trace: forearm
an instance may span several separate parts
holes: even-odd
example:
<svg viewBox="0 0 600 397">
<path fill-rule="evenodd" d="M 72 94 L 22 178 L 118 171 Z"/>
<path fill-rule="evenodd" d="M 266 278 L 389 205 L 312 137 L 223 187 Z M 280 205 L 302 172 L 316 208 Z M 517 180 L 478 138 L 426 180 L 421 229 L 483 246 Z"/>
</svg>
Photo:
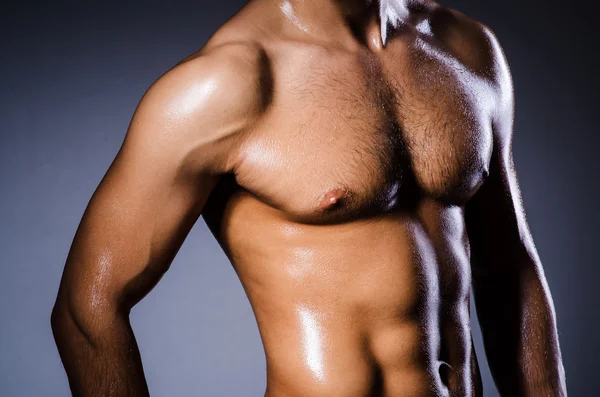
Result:
<svg viewBox="0 0 600 397">
<path fill-rule="evenodd" d="M 474 278 L 474 292 L 479 320 L 481 325 L 486 353 L 491 370 L 501 395 L 506 396 L 541 396 L 545 397 L 566 396 L 565 380 L 556 327 L 556 321 L 550 293 L 544 279 L 543 272 L 528 261 L 519 271 L 507 271 L 491 272 Z"/>
<path fill-rule="evenodd" d="M 53 311 L 52 320 L 52 327 L 56 343 L 68 377 L 73 396 L 80 397 L 95 396 L 126 397 L 140 397 L 149 395 L 147 386 L 144 376 L 139 351 L 127 316 L 118 315 L 110 316 L 104 315 L 95 317 L 101 317 L 102 321 L 95 321 L 94 327 L 82 327 L 82 323 L 67 311 L 58 308 Z"/>
</svg>

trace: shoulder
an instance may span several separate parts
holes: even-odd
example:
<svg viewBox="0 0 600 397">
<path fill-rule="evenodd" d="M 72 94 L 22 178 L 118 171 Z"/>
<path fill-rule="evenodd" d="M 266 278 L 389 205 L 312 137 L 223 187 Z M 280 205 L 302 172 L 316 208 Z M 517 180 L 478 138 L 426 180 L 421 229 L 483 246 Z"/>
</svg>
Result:
<svg viewBox="0 0 600 397">
<path fill-rule="evenodd" d="M 256 43 L 237 41 L 207 45 L 197 52 L 182 60 L 156 80 L 144 94 L 137 108 L 128 132 L 128 140 L 135 140 L 136 136 L 146 142 L 155 141 L 177 146 L 179 150 L 193 151 L 218 152 L 234 146 L 233 141 L 251 127 L 265 110 L 269 103 L 271 90 L 268 63 L 265 52 Z"/>
<path fill-rule="evenodd" d="M 454 55 L 466 66 L 478 74 L 490 80 L 494 83 L 505 84 L 510 77 L 510 73 L 504 52 L 497 37 L 490 27 L 484 23 L 468 16 L 457 10 L 437 5 L 430 13 L 430 22 L 433 33 L 446 47 Z"/>
<path fill-rule="evenodd" d="M 474 19 L 454 9 L 439 6 L 432 11 L 430 16 L 432 32 L 457 59 L 470 70 L 487 81 L 490 88 L 490 96 L 493 97 L 492 118 L 495 124 L 502 125 L 503 135 L 509 134 L 510 128 L 503 128 L 512 125 L 514 101 L 513 82 L 509 66 L 503 49 L 496 35 L 491 28 L 484 23 Z"/>
<path fill-rule="evenodd" d="M 178 63 L 154 82 L 144 95 L 140 104 L 148 103 L 160 109 L 160 113 L 166 112 L 170 115 L 184 117 L 205 116 L 210 113 L 217 117 L 213 112 L 227 110 L 228 116 L 236 116 L 258 112 L 268 103 L 268 87 L 264 86 L 268 79 L 266 75 L 269 73 L 265 53 L 254 43 L 232 42 L 204 48 Z"/>
</svg>

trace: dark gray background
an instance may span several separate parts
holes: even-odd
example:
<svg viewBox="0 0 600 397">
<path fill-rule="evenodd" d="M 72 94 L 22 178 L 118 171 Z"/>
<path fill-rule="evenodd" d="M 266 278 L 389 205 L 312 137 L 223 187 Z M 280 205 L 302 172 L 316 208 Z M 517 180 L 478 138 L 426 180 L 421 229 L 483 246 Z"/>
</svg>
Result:
<svg viewBox="0 0 600 397">
<path fill-rule="evenodd" d="M 113 3 L 109 1 L 77 3 L 32 1 L 3 5 L 0 11 L 1 74 L 0 167 L 0 396 L 67 396 L 69 388 L 50 332 L 49 317 L 66 255 L 84 208 L 119 147 L 134 109 L 146 88 L 177 61 L 200 48 L 209 36 L 244 3 L 240 0 L 195 2 L 146 1 Z M 597 134 L 597 36 L 589 3 L 568 3 L 565 7 L 554 1 L 511 2 L 467 0 L 446 3 L 489 24 L 499 37 L 512 68 L 516 91 L 515 159 L 530 225 L 554 297 L 570 396 L 596 396 L 596 355 L 599 351 L 598 272 L 594 252 L 599 226 Z M 197 223 L 167 274 L 151 294 L 134 309 L 132 317 L 150 387 L 154 396 L 262 396 L 265 386 L 265 361 L 253 314 L 234 271 L 202 221 Z M 496 396 L 481 348 L 478 327 L 474 329 L 487 396 Z"/>
</svg>

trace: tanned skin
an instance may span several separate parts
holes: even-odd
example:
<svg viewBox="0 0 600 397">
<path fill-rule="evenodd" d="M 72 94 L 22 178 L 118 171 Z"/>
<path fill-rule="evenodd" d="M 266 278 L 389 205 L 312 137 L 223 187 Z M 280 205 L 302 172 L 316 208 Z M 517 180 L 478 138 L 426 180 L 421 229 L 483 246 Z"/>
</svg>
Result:
<svg viewBox="0 0 600 397">
<path fill-rule="evenodd" d="M 472 286 L 489 363 L 502 396 L 566 396 L 566 388 L 552 300 L 525 216 L 512 157 L 513 91 L 509 69 L 497 40 L 488 27 L 431 1 L 252 0 L 211 37 L 201 50 L 178 63 L 151 86 L 139 104 L 118 154 L 89 202 L 69 252 L 51 323 L 74 396 L 148 396 L 141 360 L 129 319 L 130 309 L 148 293 L 166 271 L 191 228 L 201 215 L 233 264 L 255 312 L 267 360 L 267 397 L 482 396 L 481 380 L 470 329 L 469 293 Z"/>
</svg>

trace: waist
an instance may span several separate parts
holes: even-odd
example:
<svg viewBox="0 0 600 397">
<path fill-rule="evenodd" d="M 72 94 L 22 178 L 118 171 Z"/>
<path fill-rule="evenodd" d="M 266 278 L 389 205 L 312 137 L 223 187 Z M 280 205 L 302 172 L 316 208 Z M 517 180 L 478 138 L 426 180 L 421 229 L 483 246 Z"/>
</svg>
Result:
<svg viewBox="0 0 600 397">
<path fill-rule="evenodd" d="M 326 249 L 295 248 L 292 255 L 274 255 L 281 263 L 266 256 L 260 261 L 236 266 L 255 313 L 266 354 L 270 396 L 461 396 L 472 395 L 472 349 L 469 312 L 469 280 L 468 264 L 462 263 L 443 269 L 434 252 L 422 246 L 415 256 L 415 247 L 388 242 L 382 246 L 375 243 L 336 249 L 334 244 Z"/>
<path fill-rule="evenodd" d="M 404 321 L 388 319 L 363 318 L 342 313 L 338 310 L 320 310 L 297 306 L 292 314 L 282 315 L 275 313 L 265 313 L 259 309 L 256 313 L 267 361 L 268 396 L 337 396 L 341 397 L 402 396 L 474 396 L 473 379 L 477 377 L 468 320 L 468 308 L 466 304 L 459 309 L 466 316 L 451 316 L 439 322 L 432 317 Z"/>
</svg>

